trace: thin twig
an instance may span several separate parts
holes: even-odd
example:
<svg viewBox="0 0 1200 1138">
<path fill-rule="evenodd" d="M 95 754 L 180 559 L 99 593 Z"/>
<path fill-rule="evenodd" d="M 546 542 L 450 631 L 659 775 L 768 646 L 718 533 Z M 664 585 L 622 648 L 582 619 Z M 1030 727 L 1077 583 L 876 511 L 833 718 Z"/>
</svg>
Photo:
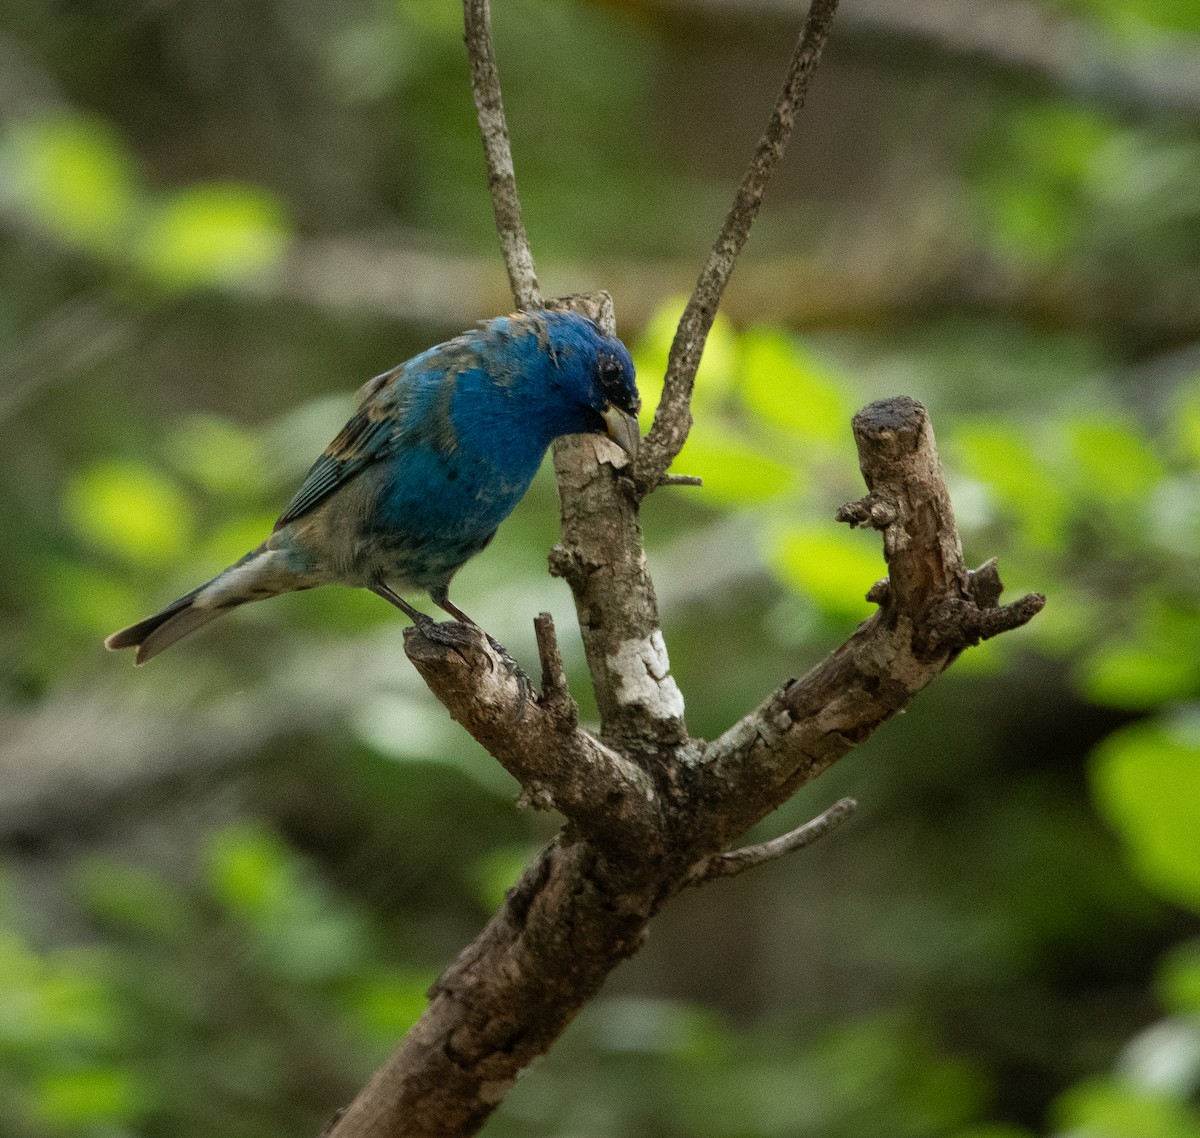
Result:
<svg viewBox="0 0 1200 1138">
<path fill-rule="evenodd" d="M 690 876 L 688 884 L 697 885 L 717 878 L 733 876 L 811 845 L 838 827 L 854 813 L 858 805 L 855 799 L 847 797 L 842 799 L 813 819 L 801 826 L 772 840 L 714 856 L 698 865 Z"/>
<path fill-rule="evenodd" d="M 497 231 L 514 298 L 519 309 L 542 308 L 542 299 L 530 246 L 523 223 L 491 32 L 489 0 L 464 0 L 465 41 L 470 62 L 473 94 L 484 148 Z"/>
<path fill-rule="evenodd" d="M 796 113 L 802 107 L 837 8 L 838 0 L 813 0 L 797 44 L 778 101 L 741 182 L 721 230 L 681 318 L 670 351 L 663 391 L 650 434 L 643 442 L 635 479 L 643 497 L 661 484 L 663 475 L 683 446 L 691 426 L 690 399 L 700 359 L 722 295 L 760 207 L 769 182 L 782 157 L 793 128 Z"/>
<path fill-rule="evenodd" d="M 557 639 L 553 616 L 548 612 L 541 612 L 534 620 L 535 633 L 541 667 L 541 701 L 556 717 L 570 722 L 573 727 L 578 719 L 578 710 L 570 692 Z"/>
</svg>

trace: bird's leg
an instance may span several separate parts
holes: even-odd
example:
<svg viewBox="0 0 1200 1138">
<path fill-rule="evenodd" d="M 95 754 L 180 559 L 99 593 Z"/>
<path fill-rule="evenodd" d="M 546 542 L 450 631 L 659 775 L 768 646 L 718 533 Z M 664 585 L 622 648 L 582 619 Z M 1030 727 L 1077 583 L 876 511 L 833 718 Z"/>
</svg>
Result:
<svg viewBox="0 0 1200 1138">
<path fill-rule="evenodd" d="M 428 640 L 442 644 L 462 656 L 462 639 L 464 631 L 459 624 L 440 624 L 428 615 L 416 609 L 402 598 L 383 581 L 378 581 L 369 587 L 371 591 L 401 610 L 410 618 L 421 635 Z M 489 636 L 488 641 L 508 660 L 507 653 Z M 477 627 L 467 617 L 464 622 L 471 627 Z"/>
<path fill-rule="evenodd" d="M 434 603 L 440 608 L 461 623 L 474 627 L 478 627 L 470 617 L 449 600 L 447 586 L 429 588 L 429 594 Z"/>
<path fill-rule="evenodd" d="M 462 623 L 473 626 L 477 626 L 473 620 L 446 597 L 439 600 L 436 596 L 433 598 L 435 603 L 446 612 Z"/>
<path fill-rule="evenodd" d="M 369 587 L 371 591 L 405 613 L 422 632 L 427 634 L 431 628 L 436 627 L 436 622 L 429 616 L 413 607 L 393 590 L 385 582 L 379 581 Z"/>
<path fill-rule="evenodd" d="M 452 616 L 460 623 L 475 628 L 480 628 L 470 617 L 449 600 L 447 587 L 429 589 L 430 597 L 437 606 Z M 484 631 L 486 637 L 493 650 L 517 673 L 523 683 L 528 687 L 528 681 L 519 667 L 505 648 L 492 636 Z"/>
</svg>

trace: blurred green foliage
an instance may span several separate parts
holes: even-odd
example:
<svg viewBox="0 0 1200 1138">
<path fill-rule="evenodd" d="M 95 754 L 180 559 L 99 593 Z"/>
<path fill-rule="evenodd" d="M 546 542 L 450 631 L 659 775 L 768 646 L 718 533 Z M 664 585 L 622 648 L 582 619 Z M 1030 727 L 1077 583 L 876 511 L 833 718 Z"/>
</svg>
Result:
<svg viewBox="0 0 1200 1138">
<path fill-rule="evenodd" d="M 58 114 L 17 121 L 0 140 L 0 195 L 55 240 L 105 258 L 122 274 L 137 274 L 153 285 L 168 290 L 237 283 L 259 276 L 277 262 L 286 245 L 289 229 L 281 203 L 266 190 L 236 183 L 199 185 L 164 195 L 142 190 L 134 158 L 108 125 L 83 115 Z"/>
<path fill-rule="evenodd" d="M 1059 84 L 849 30 L 836 38 L 812 98 L 800 174 L 785 171 L 736 280 L 754 276 L 758 256 L 867 260 L 884 280 L 897 197 L 940 208 L 927 256 L 963 243 L 973 283 L 1000 278 L 1019 293 L 1011 305 L 955 296 L 953 276 L 900 322 L 867 291 L 843 321 L 791 328 L 777 269 L 751 319 L 717 318 L 695 390 L 696 427 L 675 467 L 705 484 L 659 492 L 645 506 L 649 554 L 692 730 L 710 736 L 832 647 L 871 611 L 865 591 L 886 572 L 877 536 L 835 526 L 833 510 L 862 493 L 848 419 L 869 398 L 907 390 L 930 405 L 969 561 L 997 554 L 1006 584 L 1049 594 L 1047 610 L 1024 631 L 971 650 L 903 717 L 760 829 L 777 833 L 849 791 L 864 804 L 854 824 L 798 861 L 679 899 L 657 922 L 650 943 L 507 1100 L 488 1133 L 603 1138 L 1198 1138 L 1200 1118 L 1200 331 L 1186 322 L 1200 264 L 1200 121 L 1188 111 L 1078 95 L 1079 75 Z M 395 614 L 366 594 L 332 588 L 249 607 L 142 673 L 100 653 L 99 638 L 228 564 L 260 539 L 308 464 L 346 418 L 355 384 L 449 332 L 287 290 L 290 254 L 349 236 L 425 249 L 492 252 L 492 228 L 454 3 L 286 4 L 274 10 L 204 3 L 117 14 L 111 5 L 9 6 L 0 19 L 0 515 L 8 570 L 0 584 L 0 858 L 0 1134 L 23 1138 L 268 1138 L 315 1133 L 422 1011 L 429 984 L 486 918 L 555 826 L 512 808 L 515 784 L 449 722 L 401 657 Z M 542 269 L 612 260 L 698 259 L 761 119 L 785 27 L 636 3 L 506 1 L 495 6 L 498 47 L 527 217 Z M 464 571 L 456 598 L 532 668 L 531 614 L 553 608 L 585 718 L 593 713 L 567 596 L 543 572 L 558 522 L 546 471 L 489 551 Z M 1067 0 L 1053 6 L 1126 61 L 1162 49 L 1200 60 L 1200 14 L 1191 0 Z M 682 299 L 662 297 L 634 317 L 617 295 L 650 420 Z M 1125 319 L 1147 294 L 1164 298 L 1166 317 Z M 881 238 L 845 255 L 837 235 L 855 227 Z"/>
</svg>

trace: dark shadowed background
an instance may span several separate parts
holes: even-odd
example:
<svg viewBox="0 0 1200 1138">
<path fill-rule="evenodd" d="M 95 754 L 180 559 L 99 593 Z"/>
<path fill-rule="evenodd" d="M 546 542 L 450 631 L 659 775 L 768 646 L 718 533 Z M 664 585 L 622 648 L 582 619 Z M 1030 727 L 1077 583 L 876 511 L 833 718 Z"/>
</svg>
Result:
<svg viewBox="0 0 1200 1138">
<path fill-rule="evenodd" d="M 649 943 L 516 1089 L 486 1132 L 502 1138 L 1189 1138 L 1200 1134 L 1200 5 L 1179 0 L 847 0 L 790 153 L 734 280 L 700 372 L 694 434 L 675 467 L 706 482 L 653 495 L 644 520 L 669 646 L 694 733 L 716 735 L 785 677 L 803 672 L 871 610 L 862 597 L 884 569 L 877 536 L 834 525 L 835 507 L 861 494 L 848 416 L 870 398 L 907 392 L 930 407 L 971 563 L 995 554 L 1012 591 L 1046 591 L 1047 610 L 1026 629 L 968 653 L 911 708 L 761 828 L 776 834 L 851 793 L 860 813 L 812 851 L 678 899 L 655 923 Z M 0 6 L 0 1136 L 19 1138 L 297 1138 L 315 1134 L 421 1011 L 425 987 L 477 930 L 556 820 L 514 808 L 516 784 L 445 716 L 403 656 L 399 615 L 372 595 L 330 588 L 248 607 L 139 671 L 101 649 L 102 635 L 151 611 L 256 545 L 366 378 L 510 304 L 492 225 L 455 0 L 137 0 L 10 0 Z M 770 106 L 802 14 L 790 0 L 495 0 L 497 44 L 527 224 L 548 294 L 609 287 L 652 409 L 675 318 Z M 462 572 L 455 599 L 532 670 L 534 614 L 554 611 L 586 716 L 590 699 L 566 587 L 545 573 L 558 515 L 546 470 L 492 547 Z"/>
</svg>

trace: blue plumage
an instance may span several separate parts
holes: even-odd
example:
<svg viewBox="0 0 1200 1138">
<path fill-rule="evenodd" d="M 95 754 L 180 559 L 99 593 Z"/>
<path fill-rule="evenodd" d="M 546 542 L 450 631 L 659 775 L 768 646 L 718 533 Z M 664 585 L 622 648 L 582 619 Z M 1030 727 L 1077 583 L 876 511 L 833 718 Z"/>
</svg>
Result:
<svg viewBox="0 0 1200 1138">
<path fill-rule="evenodd" d="M 239 604 L 331 582 L 370 588 L 417 620 L 421 617 L 396 592 L 424 588 L 438 605 L 461 621 L 470 619 L 448 600 L 448 586 L 456 570 L 483 548 L 526 491 L 552 440 L 567 433 L 606 433 L 631 455 L 636 453 L 638 400 L 632 362 L 624 345 L 584 317 L 567 312 L 537 312 L 498 318 L 425 352 L 364 385 L 356 412 L 318 459 L 267 540 L 230 568 L 153 616 L 107 638 L 109 649 L 135 647 L 141 664 L 199 626 Z"/>
</svg>

